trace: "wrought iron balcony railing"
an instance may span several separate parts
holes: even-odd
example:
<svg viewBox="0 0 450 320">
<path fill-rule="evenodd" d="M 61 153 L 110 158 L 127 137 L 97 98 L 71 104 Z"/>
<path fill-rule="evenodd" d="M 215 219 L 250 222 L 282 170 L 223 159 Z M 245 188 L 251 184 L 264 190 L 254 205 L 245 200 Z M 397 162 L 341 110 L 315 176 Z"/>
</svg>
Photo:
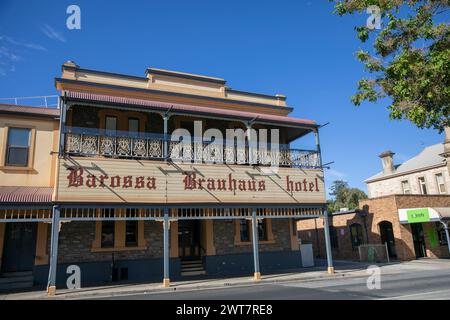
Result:
<svg viewBox="0 0 450 320">
<path fill-rule="evenodd" d="M 220 143 L 214 143 L 202 141 L 192 141 L 188 139 L 184 141 L 172 141 L 170 136 L 165 137 L 161 134 L 117 131 L 111 132 L 107 130 L 75 127 L 66 127 L 64 131 L 65 135 L 64 154 L 83 156 L 100 156 L 118 158 L 160 160 L 167 159 L 173 161 L 214 163 L 274 165 L 285 167 L 321 168 L 319 152 L 312 150 L 291 149 L 288 145 L 278 145 L 278 149 L 270 145 L 266 148 L 251 147 L 247 144 L 227 144 L 225 140 Z M 167 142 L 167 157 L 165 153 L 165 142 Z"/>
</svg>

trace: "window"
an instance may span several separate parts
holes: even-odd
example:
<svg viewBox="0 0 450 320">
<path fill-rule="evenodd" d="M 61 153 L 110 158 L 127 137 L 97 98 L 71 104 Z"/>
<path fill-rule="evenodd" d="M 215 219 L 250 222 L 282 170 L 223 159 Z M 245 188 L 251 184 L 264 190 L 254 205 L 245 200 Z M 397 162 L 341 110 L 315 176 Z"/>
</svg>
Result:
<svg viewBox="0 0 450 320">
<path fill-rule="evenodd" d="M 298 236 L 297 231 L 297 220 L 293 218 L 291 219 L 292 221 L 291 220 L 292 224 L 292 235 L 296 237 Z"/>
<path fill-rule="evenodd" d="M 266 241 L 268 240 L 267 235 L 267 223 L 266 219 L 260 219 L 262 220 L 258 220 L 257 227 L 258 233 L 258 237 L 259 241 Z"/>
<path fill-rule="evenodd" d="M 8 129 L 8 134 L 6 150 L 6 155 L 5 164 L 8 166 L 19 166 L 24 167 L 28 166 L 29 160 L 30 139 L 31 135 L 31 129 L 27 128 L 16 128 L 12 127 Z"/>
<path fill-rule="evenodd" d="M 359 245 L 363 244 L 363 236 L 362 227 L 360 224 L 356 223 L 350 226 L 350 230 L 351 242 L 353 250 L 357 250 L 358 249 Z"/>
<path fill-rule="evenodd" d="M 115 226 L 114 221 L 102 221 L 102 224 L 101 229 L 102 227 L 101 236 L 101 247 L 104 248 L 110 248 L 114 247 L 114 233 L 115 235 L 114 228 Z"/>
<path fill-rule="evenodd" d="M 117 117 L 113 116 L 106 116 L 105 121 L 105 130 L 109 133 L 115 133 L 115 132 L 117 129 Z"/>
<path fill-rule="evenodd" d="M 408 180 L 405 180 L 401 182 L 403 193 L 404 194 L 409 194 L 411 193 L 410 189 L 409 182 Z"/>
<path fill-rule="evenodd" d="M 435 175 L 438 191 L 441 194 L 445 194 L 446 192 L 446 188 L 444 178 L 442 173 L 440 173 Z"/>
<path fill-rule="evenodd" d="M 445 230 L 443 224 L 440 222 L 436 222 L 436 230 L 438 234 L 439 243 L 441 246 L 446 245 L 447 245 L 447 239 Z"/>
<path fill-rule="evenodd" d="M 126 247 L 130 247 L 137 246 L 138 242 L 138 221 L 136 220 L 126 220 L 125 223 L 125 245 Z M 126 216 L 129 217 L 136 217 L 137 210 L 133 208 L 129 208 L 127 209 L 126 210 Z"/>
<path fill-rule="evenodd" d="M 128 121 L 128 131 L 133 132 L 139 132 L 139 120 L 136 118 L 129 118 Z"/>
<path fill-rule="evenodd" d="M 426 184 L 425 179 L 424 177 L 419 177 L 418 180 L 421 193 L 421 194 L 426 195 L 427 195 L 427 188 Z"/>
<path fill-rule="evenodd" d="M 240 240 L 244 242 L 245 241 L 250 241 L 250 232 L 251 228 L 250 227 L 251 221 L 246 219 L 241 219 L 240 222 Z"/>
</svg>

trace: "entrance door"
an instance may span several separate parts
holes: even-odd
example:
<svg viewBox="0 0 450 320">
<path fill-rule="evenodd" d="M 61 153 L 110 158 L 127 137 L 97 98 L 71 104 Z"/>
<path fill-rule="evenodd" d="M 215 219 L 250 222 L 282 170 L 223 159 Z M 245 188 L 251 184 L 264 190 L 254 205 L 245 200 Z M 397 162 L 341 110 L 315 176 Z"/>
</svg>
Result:
<svg viewBox="0 0 450 320">
<path fill-rule="evenodd" d="M 416 258 L 419 258 L 426 257 L 426 249 L 425 242 L 422 225 L 421 223 L 412 223 L 411 226 L 412 233 Z"/>
<path fill-rule="evenodd" d="M 396 258 L 395 239 L 393 233 L 392 223 L 388 221 L 383 221 L 379 223 L 380 233 L 381 242 L 387 244 L 388 253 L 390 258 Z"/>
<path fill-rule="evenodd" d="M 198 259 L 200 256 L 200 220 L 181 220 L 178 222 L 178 226 L 179 254 L 181 259 L 185 260 L 194 259 Z"/>
<path fill-rule="evenodd" d="M 36 242 L 36 223 L 25 223 L 7 223 L 6 226 L 5 238 L 2 262 L 2 272 L 7 272 L 30 271 L 33 269 L 35 256 Z"/>
</svg>

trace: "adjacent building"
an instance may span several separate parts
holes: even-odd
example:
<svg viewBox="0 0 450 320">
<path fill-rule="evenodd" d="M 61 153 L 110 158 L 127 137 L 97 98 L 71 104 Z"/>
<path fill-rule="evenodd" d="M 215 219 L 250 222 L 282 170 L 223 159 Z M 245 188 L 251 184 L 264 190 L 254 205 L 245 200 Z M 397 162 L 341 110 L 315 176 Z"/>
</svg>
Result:
<svg viewBox="0 0 450 320">
<path fill-rule="evenodd" d="M 361 258 L 359 250 L 360 245 L 375 244 L 386 244 L 387 255 L 392 259 L 407 260 L 425 257 L 436 258 L 449 258 L 450 247 L 448 239 L 448 225 L 450 218 L 450 180 L 448 163 L 448 156 L 450 148 L 449 134 L 448 129 L 445 142 L 427 147 L 416 156 L 399 165 L 394 165 L 393 152 L 387 151 L 380 154 L 383 170 L 366 180 L 369 198 L 360 202 L 358 210 L 337 212 L 330 215 L 330 226 L 331 244 L 334 258 L 357 260 Z M 322 219 L 306 219 L 298 222 L 299 236 L 303 242 L 309 242 L 313 244 L 316 256 L 325 256 L 325 243 L 321 238 L 324 229 Z"/>
<path fill-rule="evenodd" d="M 252 274 L 257 281 L 263 272 L 301 267 L 301 261 L 295 220 L 307 217 L 324 217 L 326 199 L 317 122 L 311 120 L 289 117 L 293 109 L 287 105 L 285 96 L 250 93 L 229 88 L 224 79 L 153 68 L 148 68 L 144 77 L 126 75 L 81 68 L 72 61 L 62 65 L 62 75 L 55 79 L 56 88 L 61 92 L 59 108 L 51 109 L 0 105 L 0 150 L 2 163 L 0 167 L 0 254 L 3 277 L 24 271 L 33 285 L 46 286 L 49 294 L 54 294 L 57 286 L 65 286 L 69 265 L 80 269 L 82 286 L 121 280 L 136 281 L 162 281 L 167 288 L 172 280 L 194 275 L 223 276 L 237 274 Z M 307 140 L 309 135 L 313 143 L 308 150 L 295 148 L 296 140 Z M 334 272 L 330 253 L 327 271 Z"/>
</svg>

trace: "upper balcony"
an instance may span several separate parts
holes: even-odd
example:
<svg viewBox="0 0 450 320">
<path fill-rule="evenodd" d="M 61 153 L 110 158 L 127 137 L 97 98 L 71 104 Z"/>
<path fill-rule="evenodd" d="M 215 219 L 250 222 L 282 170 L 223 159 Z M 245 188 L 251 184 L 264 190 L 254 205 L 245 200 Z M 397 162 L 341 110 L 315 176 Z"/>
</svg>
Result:
<svg viewBox="0 0 450 320">
<path fill-rule="evenodd" d="M 171 104 L 159 102 L 137 108 L 135 103 L 150 103 L 146 100 L 122 99 L 109 100 L 106 106 L 105 96 L 90 94 L 81 98 L 72 96 L 64 98 L 66 118 L 61 127 L 62 141 L 60 152 L 64 155 L 126 159 L 154 160 L 190 163 L 224 163 L 230 165 L 250 165 L 273 166 L 312 169 L 320 169 L 322 165 L 317 137 L 317 124 L 284 116 L 257 114 L 248 112 L 223 110 L 210 108 Z M 310 143 L 305 148 L 297 147 L 299 138 Z M 229 129 L 238 133 L 229 139 Z M 267 143 L 263 143 L 262 137 L 267 137 Z M 194 122 L 200 125 L 200 129 L 196 128 Z M 212 129 L 216 129 L 214 134 L 210 134 Z M 179 129 L 184 129 L 180 134 Z"/>
</svg>

